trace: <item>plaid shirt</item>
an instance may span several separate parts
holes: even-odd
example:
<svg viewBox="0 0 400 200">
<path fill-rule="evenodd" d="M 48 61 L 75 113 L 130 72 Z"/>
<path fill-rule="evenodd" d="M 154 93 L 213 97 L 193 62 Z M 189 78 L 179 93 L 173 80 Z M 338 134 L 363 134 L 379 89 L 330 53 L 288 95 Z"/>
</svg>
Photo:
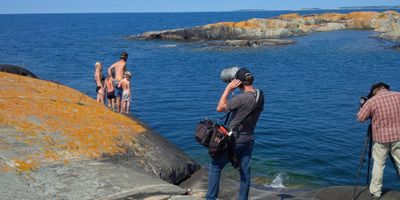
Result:
<svg viewBox="0 0 400 200">
<path fill-rule="evenodd" d="M 400 93 L 384 90 L 379 92 L 365 103 L 363 107 L 359 111 L 357 115 L 358 121 L 364 122 L 371 117 L 372 119 L 372 129 L 373 141 L 379 143 L 388 143 L 400 141 Z"/>
</svg>

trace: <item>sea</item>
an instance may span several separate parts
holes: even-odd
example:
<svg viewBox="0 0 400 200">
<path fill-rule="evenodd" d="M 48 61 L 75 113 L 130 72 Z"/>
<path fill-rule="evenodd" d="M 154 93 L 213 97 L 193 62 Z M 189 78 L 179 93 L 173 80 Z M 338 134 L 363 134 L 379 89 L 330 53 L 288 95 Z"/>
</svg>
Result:
<svg viewBox="0 0 400 200">
<path fill-rule="evenodd" d="M 42 79 L 59 82 L 95 98 L 94 65 L 96 61 L 102 62 L 105 69 L 117 60 L 122 50 L 129 53 L 127 68 L 133 75 L 131 84 L 133 97 L 131 113 L 147 124 L 157 132 L 171 141 L 206 168 L 210 159 L 205 148 L 199 145 L 194 138 L 195 126 L 204 118 L 218 119 L 224 115 L 216 112 L 216 106 L 226 84 L 220 80 L 220 73 L 225 68 L 233 66 L 248 67 L 255 75 L 255 87 L 263 90 L 265 95 L 265 108 L 256 127 L 256 140 L 251 166 L 254 185 L 264 188 L 311 188 L 338 185 L 354 185 L 356 173 L 359 166 L 369 123 L 359 123 L 356 119 L 360 97 L 368 95 L 371 84 L 383 81 L 391 86 L 392 90 L 400 91 L 400 52 L 389 48 L 393 43 L 375 38 L 377 34 L 372 31 L 352 30 L 318 33 L 292 38 L 297 43 L 290 45 L 255 48 L 214 49 L 197 42 L 127 40 L 128 36 L 150 31 L 190 27 L 225 21 L 239 21 L 254 18 L 267 18 L 293 12 L 304 14 L 331 12 L 347 13 L 351 10 L 308 11 L 213 12 L 181 13 L 104 13 L 82 14 L 0 14 L 0 64 L 11 64 L 27 68 Z M 383 183 L 385 189 L 400 189 L 400 182 L 392 163 L 387 160 Z M 365 185 L 367 177 L 367 156 L 360 175 L 360 185 Z M 238 173 L 228 165 L 225 173 L 233 178 L 239 178 Z"/>
</svg>

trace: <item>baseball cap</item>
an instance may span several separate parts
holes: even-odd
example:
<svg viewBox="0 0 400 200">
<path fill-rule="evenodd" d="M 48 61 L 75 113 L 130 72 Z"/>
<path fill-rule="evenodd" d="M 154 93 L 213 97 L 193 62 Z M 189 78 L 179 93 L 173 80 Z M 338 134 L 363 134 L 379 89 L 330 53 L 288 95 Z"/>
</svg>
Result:
<svg viewBox="0 0 400 200">
<path fill-rule="evenodd" d="M 382 82 L 378 82 L 380 83 L 376 83 L 371 86 L 370 93 L 368 94 L 368 98 L 369 98 L 373 97 L 373 93 L 375 89 L 382 86 L 388 90 L 390 90 L 390 86 Z"/>
<path fill-rule="evenodd" d="M 239 80 L 244 84 L 252 84 L 254 80 L 254 75 L 246 68 L 242 68 L 238 70 L 235 75 L 235 78 Z"/>
</svg>

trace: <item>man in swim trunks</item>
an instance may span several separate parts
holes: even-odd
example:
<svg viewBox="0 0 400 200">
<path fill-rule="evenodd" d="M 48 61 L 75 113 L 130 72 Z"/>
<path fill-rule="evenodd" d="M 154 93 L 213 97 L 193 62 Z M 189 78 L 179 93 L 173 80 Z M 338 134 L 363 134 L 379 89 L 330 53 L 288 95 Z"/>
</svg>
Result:
<svg viewBox="0 0 400 200">
<path fill-rule="evenodd" d="M 124 52 L 122 52 L 120 58 L 120 60 L 116 62 L 108 68 L 108 74 L 111 75 L 113 70 L 115 71 L 114 88 L 116 98 L 117 112 L 121 112 L 121 106 L 122 92 L 122 88 L 117 87 L 122 80 L 126 69 L 126 64 L 128 57 L 128 53 Z"/>
</svg>

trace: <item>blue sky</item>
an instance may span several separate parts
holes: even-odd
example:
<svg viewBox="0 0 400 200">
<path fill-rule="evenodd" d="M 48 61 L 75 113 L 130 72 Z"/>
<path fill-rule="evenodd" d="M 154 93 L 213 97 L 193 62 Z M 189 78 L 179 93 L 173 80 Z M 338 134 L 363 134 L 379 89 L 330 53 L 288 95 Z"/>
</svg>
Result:
<svg viewBox="0 0 400 200">
<path fill-rule="evenodd" d="M 245 9 L 255 9 L 278 10 L 309 8 L 319 7 L 320 8 L 334 8 L 346 6 L 355 6 L 400 5 L 400 0 L 195 0 L 109 0 L 0 0 L 0 14 L 9 13 L 76 13 L 99 12 L 186 12 L 209 11 L 227 11 Z"/>
</svg>

